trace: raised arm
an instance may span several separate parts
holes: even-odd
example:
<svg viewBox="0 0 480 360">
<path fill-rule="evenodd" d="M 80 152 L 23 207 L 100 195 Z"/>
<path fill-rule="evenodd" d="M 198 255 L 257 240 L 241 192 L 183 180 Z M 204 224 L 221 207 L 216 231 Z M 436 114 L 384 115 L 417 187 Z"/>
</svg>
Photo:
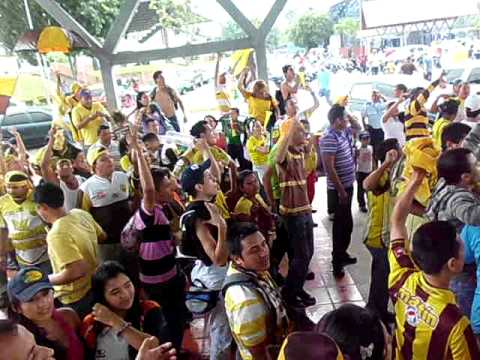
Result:
<svg viewBox="0 0 480 360">
<path fill-rule="evenodd" d="M 23 163 L 24 167 L 28 165 L 27 150 L 22 137 L 20 133 L 18 132 L 16 128 L 12 128 L 8 131 L 10 131 L 10 133 L 14 135 L 16 141 L 19 158 Z"/>
<path fill-rule="evenodd" d="M 43 181 L 54 183 L 58 185 L 60 181 L 54 172 L 51 167 L 51 161 L 53 154 L 53 147 L 57 130 L 55 127 L 52 127 L 49 132 L 49 140 L 46 148 L 45 153 L 40 165 L 42 178 L 45 180 Z"/>
<path fill-rule="evenodd" d="M 381 179 L 385 173 L 389 171 L 397 159 L 398 157 L 398 152 L 393 149 L 387 152 L 385 161 L 375 170 L 371 173 L 364 179 L 363 183 L 363 187 L 365 191 L 372 191 L 376 196 L 380 195 L 388 190 L 390 186 L 382 186 L 380 183 Z"/>
<path fill-rule="evenodd" d="M 398 239 L 408 239 L 408 234 L 406 224 L 406 220 L 411 208 L 413 204 L 415 194 L 418 188 L 422 182 L 425 176 L 425 172 L 419 170 L 415 170 L 411 179 L 402 195 L 398 198 L 393 211 L 391 218 L 391 233 L 390 237 L 392 241 Z"/>
<path fill-rule="evenodd" d="M 303 112 L 309 113 L 313 113 L 319 106 L 319 100 L 317 96 L 314 91 L 310 88 L 308 88 L 309 91 L 314 101 L 314 105 Z"/>
<path fill-rule="evenodd" d="M 137 127 L 133 127 L 131 131 L 131 143 L 132 149 L 136 152 L 137 156 L 137 163 L 141 186 L 143 194 L 143 205 L 145 210 L 150 213 L 154 210 L 155 202 L 155 187 L 152 175 L 149 166 L 145 157 L 141 155 L 142 151 L 138 142 Z"/>
<path fill-rule="evenodd" d="M 215 266 L 223 266 L 227 263 L 229 254 L 226 237 L 227 229 L 225 221 L 221 216 L 218 209 L 215 204 L 207 203 L 205 205 L 210 213 L 210 220 L 202 222 L 198 222 L 196 225 L 196 233 L 201 243 L 203 248 Z M 206 224 L 212 225 L 218 228 L 218 237 L 216 241 L 213 237 Z"/>
<path fill-rule="evenodd" d="M 404 98 L 402 97 L 397 101 L 389 108 L 386 111 L 382 117 L 382 122 L 385 123 L 393 116 L 394 111 L 398 109 L 398 107 L 404 100 Z"/>
<path fill-rule="evenodd" d="M 245 88 L 245 86 L 244 82 L 248 72 L 248 68 L 245 68 L 241 73 L 238 82 L 238 89 L 242 94 L 245 98 L 246 97 L 247 91 Z"/>
<path fill-rule="evenodd" d="M 300 125 L 300 123 L 296 120 L 286 120 L 292 122 L 292 124 L 287 134 L 280 139 L 277 146 L 278 146 L 276 160 L 277 163 L 280 164 L 284 163 L 285 160 L 288 152 L 288 149 L 291 144 L 292 139 L 293 135 L 296 130 Z"/>
</svg>

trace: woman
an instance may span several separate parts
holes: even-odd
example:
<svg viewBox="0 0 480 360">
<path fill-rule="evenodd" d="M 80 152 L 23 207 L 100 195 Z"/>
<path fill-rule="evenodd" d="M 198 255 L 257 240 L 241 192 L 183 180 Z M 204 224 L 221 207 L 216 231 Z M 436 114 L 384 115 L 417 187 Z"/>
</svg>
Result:
<svg viewBox="0 0 480 360">
<path fill-rule="evenodd" d="M 403 103 L 405 99 L 401 97 L 395 102 L 390 102 L 387 106 L 387 110 L 382 118 L 382 128 L 384 132 L 385 140 L 392 138 L 397 139 L 397 140 L 401 147 L 403 147 L 405 143 L 405 133 L 404 124 L 402 120 L 404 114 L 399 112 L 399 106 Z"/>
<path fill-rule="evenodd" d="M 260 122 L 257 121 L 254 123 L 252 136 L 247 140 L 246 147 L 253 164 L 253 170 L 257 173 L 260 180 L 262 181 L 266 171 L 267 165 L 268 155 L 270 150 L 268 145 L 268 141 L 263 128 Z"/>
<path fill-rule="evenodd" d="M 206 115 L 204 118 L 205 121 L 207 121 L 213 132 L 216 139 L 216 146 L 217 146 L 223 150 L 226 151 L 227 147 L 227 143 L 225 135 L 220 131 L 216 130 L 219 121 L 213 116 L 211 115 Z"/>
<path fill-rule="evenodd" d="M 249 107 L 249 115 L 259 121 L 260 121 L 261 125 L 267 128 L 269 123 L 271 114 L 275 114 L 278 119 L 279 116 L 279 111 L 277 101 L 268 93 L 268 87 L 265 81 L 261 80 L 255 81 L 251 92 L 246 90 L 244 82 L 249 69 L 245 69 L 241 74 L 239 79 L 238 88 L 247 102 Z"/>
<path fill-rule="evenodd" d="M 135 292 L 135 288 L 125 270 L 118 262 L 108 261 L 100 265 L 92 279 L 92 288 L 95 304 L 92 312 L 83 321 L 81 333 L 85 341 L 90 354 L 102 354 L 102 358 L 109 359 L 134 359 L 143 341 L 150 336 L 156 336 L 162 343 L 170 339 L 163 314 L 159 305 L 152 301 L 141 301 Z"/>
<path fill-rule="evenodd" d="M 47 275 L 42 272 L 40 268 L 36 267 L 27 267 L 20 270 L 8 284 L 8 293 L 11 304 L 11 315 L 18 318 L 18 323 L 22 325 L 33 334 L 38 345 L 54 349 L 55 359 L 60 360 L 84 360 L 84 349 L 81 341 L 77 334 L 80 328 L 81 322 L 75 311 L 69 308 L 63 308 L 55 309 L 54 305 L 53 288 L 48 279 Z"/>
<path fill-rule="evenodd" d="M 160 110 L 157 105 L 151 103 L 150 98 L 146 92 L 138 92 L 136 99 L 137 109 L 136 118 L 138 122 L 141 122 L 143 130 L 143 133 L 148 133 L 148 120 L 151 119 L 155 120 L 159 126 L 159 135 L 163 135 L 169 130 L 171 130 L 167 125 L 163 116 Z"/>
</svg>

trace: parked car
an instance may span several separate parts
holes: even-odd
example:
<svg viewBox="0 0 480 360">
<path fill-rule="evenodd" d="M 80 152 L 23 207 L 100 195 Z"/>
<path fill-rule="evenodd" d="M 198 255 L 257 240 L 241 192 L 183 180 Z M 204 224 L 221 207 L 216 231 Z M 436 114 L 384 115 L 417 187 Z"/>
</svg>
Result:
<svg viewBox="0 0 480 360">
<path fill-rule="evenodd" d="M 480 61 L 472 60 L 447 69 L 445 70 L 446 74 L 445 77 L 448 83 L 452 83 L 458 79 L 470 83 L 471 93 L 476 93 L 480 92 Z"/>
<path fill-rule="evenodd" d="M 21 134 L 26 147 L 30 149 L 44 146 L 47 142 L 48 134 L 53 118 L 51 113 L 47 110 L 35 108 L 21 109 L 12 108 L 7 111 L 7 115 L 0 119 L 0 125 L 3 137 L 6 141 L 14 136 L 7 130 L 14 128 Z"/>
</svg>

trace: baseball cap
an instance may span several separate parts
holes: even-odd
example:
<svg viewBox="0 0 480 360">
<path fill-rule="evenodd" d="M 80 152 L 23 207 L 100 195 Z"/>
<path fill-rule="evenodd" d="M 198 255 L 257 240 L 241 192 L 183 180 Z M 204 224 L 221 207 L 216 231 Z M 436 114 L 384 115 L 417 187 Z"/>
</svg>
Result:
<svg viewBox="0 0 480 360">
<path fill-rule="evenodd" d="M 95 146 L 91 148 L 90 148 L 87 154 L 87 161 L 90 166 L 93 166 L 96 161 L 101 156 L 105 153 L 107 152 L 107 148 L 106 148 L 102 146 Z"/>
<path fill-rule="evenodd" d="M 34 266 L 30 266 L 21 269 L 7 285 L 7 291 L 10 299 L 16 298 L 22 302 L 28 302 L 39 292 L 45 289 L 53 289 L 52 285 L 49 281 L 48 276 L 39 268 Z"/>
<path fill-rule="evenodd" d="M 203 182 L 203 178 L 205 170 L 210 169 L 211 163 L 209 159 L 201 164 L 195 164 L 191 165 L 186 169 L 184 171 L 182 175 L 181 180 L 182 190 L 190 195 L 192 193 L 196 185 Z"/>
<path fill-rule="evenodd" d="M 91 90 L 89 90 L 85 88 L 81 90 L 79 96 L 82 97 L 92 97 L 92 95 L 90 91 Z"/>
<path fill-rule="evenodd" d="M 75 83 L 72 83 L 71 88 L 71 92 L 74 94 L 83 87 L 77 82 L 73 82 Z"/>
<path fill-rule="evenodd" d="M 370 134 L 366 131 L 362 131 L 361 133 L 360 131 L 359 138 L 360 140 L 368 138 L 370 138 Z"/>
<path fill-rule="evenodd" d="M 278 358 L 278 360 L 291 360 L 295 359 L 310 360 L 322 359 L 325 360 L 343 360 L 344 358 L 342 353 L 333 339 L 328 336 L 329 335 L 313 332 L 293 332 L 285 340 L 281 348 Z"/>
</svg>

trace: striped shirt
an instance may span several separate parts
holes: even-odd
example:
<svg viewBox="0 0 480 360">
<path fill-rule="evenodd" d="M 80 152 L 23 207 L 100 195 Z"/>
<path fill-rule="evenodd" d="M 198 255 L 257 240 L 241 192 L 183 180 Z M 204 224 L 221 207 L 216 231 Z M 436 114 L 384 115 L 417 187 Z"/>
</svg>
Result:
<svg viewBox="0 0 480 360">
<path fill-rule="evenodd" d="M 160 205 L 155 205 L 153 213 L 149 213 L 142 204 L 135 216 L 135 225 L 137 229 L 142 231 L 141 239 L 139 249 L 139 278 L 142 283 L 147 284 L 158 284 L 163 283 L 173 278 L 177 275 L 176 262 L 175 256 L 176 250 L 168 219 Z"/>
<path fill-rule="evenodd" d="M 428 86 L 428 88 L 421 92 L 417 97 L 417 98 L 411 101 L 405 111 L 405 127 L 406 139 L 407 141 L 413 138 L 417 137 L 430 136 L 430 131 L 427 126 L 428 124 L 428 119 L 426 110 L 424 107 L 424 105 L 427 101 L 431 93 L 439 84 L 439 80 L 436 80 Z"/>
<path fill-rule="evenodd" d="M 342 184 L 346 189 L 353 185 L 355 178 L 355 166 L 353 142 L 353 134 L 350 127 L 343 131 L 337 131 L 332 128 L 330 128 L 320 142 L 320 147 L 322 155 L 332 155 L 335 157 L 334 162 L 334 166 L 337 174 Z M 335 189 L 333 180 L 327 175 L 327 183 L 328 189 Z M 325 163 L 323 168 L 326 168 Z"/>
<path fill-rule="evenodd" d="M 390 264 L 389 285 L 390 295 L 395 308 L 396 320 L 396 328 L 394 338 L 394 358 L 398 360 L 427 360 L 456 359 L 461 360 L 480 359 L 480 354 L 468 318 L 462 314 L 456 303 L 455 296 L 451 290 L 431 286 L 425 278 L 424 273 L 417 268 L 405 247 L 405 239 L 393 239 L 388 255 Z"/>
<path fill-rule="evenodd" d="M 40 264 L 48 260 L 45 225 L 37 213 L 37 206 L 32 199 L 32 194 L 29 194 L 26 200 L 20 204 L 14 201 L 11 195 L 7 194 L 0 197 L 0 228 L 6 228 L 8 231 L 8 237 L 14 249 L 19 264 L 23 266 L 36 265 Z"/>
<path fill-rule="evenodd" d="M 309 213 L 311 212 L 311 205 L 308 197 L 306 180 L 305 163 L 304 154 L 301 152 L 295 152 L 289 149 L 285 159 L 282 164 L 277 163 L 277 171 L 279 179 L 279 183 L 281 194 L 279 210 L 281 215 L 294 216 Z"/>
</svg>

